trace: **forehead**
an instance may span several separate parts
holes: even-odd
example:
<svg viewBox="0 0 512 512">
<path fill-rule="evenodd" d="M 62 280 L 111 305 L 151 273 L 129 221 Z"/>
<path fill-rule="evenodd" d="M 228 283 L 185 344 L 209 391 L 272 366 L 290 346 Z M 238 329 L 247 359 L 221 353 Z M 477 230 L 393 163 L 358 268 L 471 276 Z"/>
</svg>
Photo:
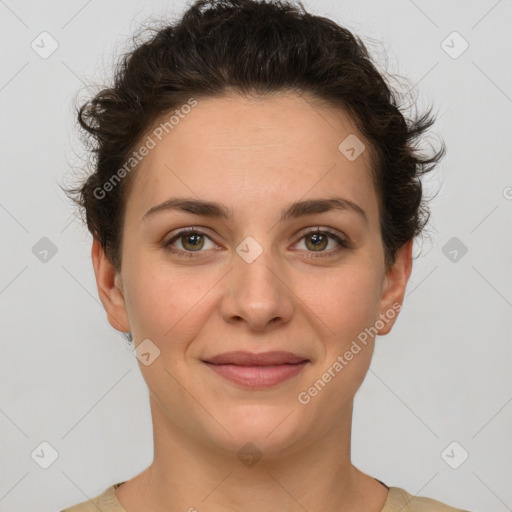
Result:
<svg viewBox="0 0 512 512">
<path fill-rule="evenodd" d="M 287 93 L 273 96 L 251 97 L 235 95 L 211 98 L 198 98 L 195 108 L 183 110 L 188 114 L 174 115 L 173 124 L 166 123 L 174 113 L 163 115 L 148 132 L 156 144 L 141 161 L 133 177 L 129 203 L 138 210 L 146 210 L 155 204 L 172 196 L 193 196 L 227 202 L 236 209 L 237 202 L 242 206 L 253 198 L 255 205 L 270 200 L 280 203 L 303 198 L 333 195 L 337 192 L 362 205 L 371 213 L 376 199 L 371 173 L 372 157 L 369 145 L 359 133 L 350 116 L 344 111 L 294 93 Z M 347 158 L 345 140 L 358 151 L 366 147 L 356 159 Z"/>
</svg>

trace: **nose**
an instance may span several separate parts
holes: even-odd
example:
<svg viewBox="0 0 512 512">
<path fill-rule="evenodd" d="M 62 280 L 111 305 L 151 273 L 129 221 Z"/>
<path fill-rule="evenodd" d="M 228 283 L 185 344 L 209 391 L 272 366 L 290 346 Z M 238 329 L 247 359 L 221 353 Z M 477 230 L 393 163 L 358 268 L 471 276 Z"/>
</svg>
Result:
<svg viewBox="0 0 512 512">
<path fill-rule="evenodd" d="M 260 332 L 289 322 L 293 315 L 294 305 L 292 283 L 288 282 L 286 274 L 278 262 L 272 261 L 267 252 L 263 252 L 257 259 L 249 263 L 236 253 L 234 257 L 234 267 L 226 277 L 224 294 L 222 299 L 221 308 L 221 315 L 227 323 L 241 323 L 245 322 L 250 330 Z"/>
</svg>

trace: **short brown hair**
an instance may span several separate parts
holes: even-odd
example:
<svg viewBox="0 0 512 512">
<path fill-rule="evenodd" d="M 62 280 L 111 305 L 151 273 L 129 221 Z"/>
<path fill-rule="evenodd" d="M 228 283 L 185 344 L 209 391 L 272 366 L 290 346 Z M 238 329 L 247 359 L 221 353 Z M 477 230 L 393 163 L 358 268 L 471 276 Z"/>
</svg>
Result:
<svg viewBox="0 0 512 512">
<path fill-rule="evenodd" d="M 405 96 L 390 87 L 373 63 L 365 46 L 359 37 L 329 19 L 307 13 L 302 4 L 294 5 L 284 0 L 196 0 L 178 22 L 151 29 L 151 38 L 124 55 L 117 64 L 113 86 L 102 90 L 78 109 L 78 119 L 94 155 L 94 170 L 81 185 L 65 191 L 84 210 L 88 229 L 99 242 L 118 271 L 122 267 L 120 250 L 126 198 L 133 175 L 129 175 L 104 198 L 98 198 L 94 191 L 103 186 L 127 160 L 142 137 L 163 114 L 171 112 L 190 98 L 221 96 L 231 91 L 247 94 L 272 94 L 289 91 L 303 93 L 335 108 L 342 108 L 351 115 L 361 133 L 370 143 L 374 155 L 373 178 L 378 195 L 381 232 L 387 267 L 395 262 L 397 249 L 421 233 L 429 218 L 430 212 L 422 192 L 421 176 L 434 168 L 445 152 L 445 145 L 429 156 L 420 156 L 415 147 L 418 139 L 435 121 L 431 108 L 422 115 L 406 119 L 400 110 Z"/>
</svg>

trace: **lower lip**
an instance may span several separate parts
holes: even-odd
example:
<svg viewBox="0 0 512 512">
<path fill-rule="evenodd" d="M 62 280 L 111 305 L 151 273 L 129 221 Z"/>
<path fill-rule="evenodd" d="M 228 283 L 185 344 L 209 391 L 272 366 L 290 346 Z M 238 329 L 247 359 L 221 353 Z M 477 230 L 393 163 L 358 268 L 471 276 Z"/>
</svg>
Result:
<svg viewBox="0 0 512 512">
<path fill-rule="evenodd" d="M 253 388 L 265 388 L 273 386 L 285 381 L 301 372 L 308 362 L 308 361 L 295 364 L 284 364 L 272 366 L 242 366 L 230 364 L 217 365 L 210 363 L 204 363 L 208 366 L 215 372 L 226 379 L 246 387 Z"/>
</svg>

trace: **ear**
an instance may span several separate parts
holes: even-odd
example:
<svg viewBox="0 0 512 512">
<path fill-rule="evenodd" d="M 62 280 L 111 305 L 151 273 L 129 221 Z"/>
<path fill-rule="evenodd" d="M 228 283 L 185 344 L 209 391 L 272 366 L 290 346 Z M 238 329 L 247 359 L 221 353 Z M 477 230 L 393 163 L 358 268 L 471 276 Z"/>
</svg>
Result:
<svg viewBox="0 0 512 512">
<path fill-rule="evenodd" d="M 386 273 L 382 290 L 382 294 L 380 304 L 380 318 L 383 319 L 384 327 L 378 330 L 378 335 L 385 335 L 390 332 L 398 316 L 404 297 L 407 283 L 411 273 L 412 267 L 412 253 L 413 239 L 411 239 L 398 250 L 396 260 L 394 264 Z M 392 316 L 390 312 L 394 312 Z"/>
<path fill-rule="evenodd" d="M 123 293 L 121 276 L 117 272 L 112 264 L 107 258 L 101 245 L 98 240 L 94 237 L 91 253 L 97 287 L 100 299 L 106 311 L 108 320 L 112 327 L 121 332 L 130 332 L 130 326 L 126 312 L 125 301 Z"/>
</svg>

